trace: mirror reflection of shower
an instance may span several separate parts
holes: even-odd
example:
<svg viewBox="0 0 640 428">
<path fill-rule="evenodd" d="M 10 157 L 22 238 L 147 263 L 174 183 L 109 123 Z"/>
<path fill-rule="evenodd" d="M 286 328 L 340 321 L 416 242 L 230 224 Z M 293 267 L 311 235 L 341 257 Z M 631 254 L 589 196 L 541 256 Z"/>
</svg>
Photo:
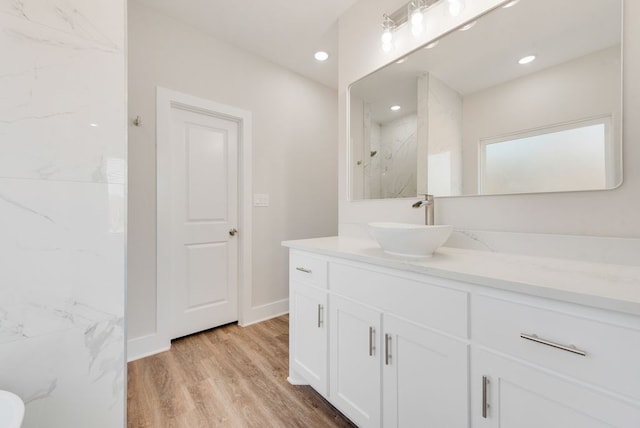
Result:
<svg viewBox="0 0 640 428">
<path fill-rule="evenodd" d="M 405 197 L 413 197 L 417 195 L 416 159 L 417 141 L 417 115 L 415 110 L 401 112 L 397 110 L 392 114 L 384 118 L 375 117 L 371 110 L 371 103 L 352 96 L 351 104 L 359 104 L 359 108 L 351 109 L 362 112 L 358 118 L 351 117 L 361 123 L 363 136 L 353 153 L 354 164 L 361 169 L 361 197 L 365 199 L 379 199 Z"/>
</svg>

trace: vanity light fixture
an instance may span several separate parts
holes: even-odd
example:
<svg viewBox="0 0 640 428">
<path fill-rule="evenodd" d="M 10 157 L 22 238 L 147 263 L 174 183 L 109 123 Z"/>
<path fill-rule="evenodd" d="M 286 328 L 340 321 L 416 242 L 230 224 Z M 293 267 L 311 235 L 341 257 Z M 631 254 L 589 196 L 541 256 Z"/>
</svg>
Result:
<svg viewBox="0 0 640 428">
<path fill-rule="evenodd" d="M 401 108 L 402 107 L 398 105 L 394 105 L 390 107 L 390 110 L 396 112 L 394 111 L 399 111 Z"/>
<path fill-rule="evenodd" d="M 408 13 L 409 19 L 411 26 L 411 31 L 414 36 L 419 36 L 422 32 L 424 28 L 423 27 L 424 16 L 423 13 L 423 0 L 414 0 L 408 3 Z"/>
<path fill-rule="evenodd" d="M 417 37 L 424 31 L 425 15 L 428 9 L 437 4 L 446 2 L 449 14 L 454 17 L 458 15 L 464 8 L 465 4 L 465 0 L 412 0 L 390 14 L 384 14 L 382 24 L 383 30 L 381 38 L 383 51 L 390 52 L 393 47 L 393 32 L 397 30 L 406 23 L 410 25 L 412 34 Z"/>
<path fill-rule="evenodd" d="M 318 51 L 314 54 L 314 58 L 318 61 L 322 62 L 327 60 L 329 58 L 329 54 L 327 52 L 323 51 Z"/>
<path fill-rule="evenodd" d="M 519 64 L 524 65 L 530 63 L 536 59 L 536 56 L 534 55 L 527 55 L 529 56 L 522 57 L 518 62 Z"/>
<path fill-rule="evenodd" d="M 388 52 L 392 50 L 393 34 L 394 29 L 395 30 L 396 26 L 395 22 L 391 18 L 390 16 L 385 14 L 383 17 L 383 32 L 381 38 L 382 44 L 382 48 L 384 52 Z"/>
</svg>

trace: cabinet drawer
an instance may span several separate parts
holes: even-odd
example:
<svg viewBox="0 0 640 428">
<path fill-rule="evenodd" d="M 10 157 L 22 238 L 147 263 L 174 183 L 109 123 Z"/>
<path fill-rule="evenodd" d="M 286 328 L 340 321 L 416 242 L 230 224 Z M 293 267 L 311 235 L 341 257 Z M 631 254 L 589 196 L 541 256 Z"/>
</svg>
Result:
<svg viewBox="0 0 640 428">
<path fill-rule="evenodd" d="M 472 321 L 472 336 L 474 342 L 514 356 L 523 360 L 560 373 L 636 399 L 640 399 L 640 330 L 633 328 L 608 323 L 598 320 L 537 306 L 514 302 L 486 296 L 473 296 L 471 305 Z"/>
<path fill-rule="evenodd" d="M 327 260 L 306 253 L 296 252 L 292 251 L 290 255 L 290 264 L 289 268 L 290 272 L 290 280 L 306 283 L 321 288 L 327 288 Z"/>
<path fill-rule="evenodd" d="M 362 268 L 336 263 L 331 263 L 329 271 L 331 291 L 380 309 L 388 313 L 396 315 L 410 321 L 427 327 L 437 329 L 464 338 L 468 338 L 468 293 L 461 291 Z"/>
</svg>

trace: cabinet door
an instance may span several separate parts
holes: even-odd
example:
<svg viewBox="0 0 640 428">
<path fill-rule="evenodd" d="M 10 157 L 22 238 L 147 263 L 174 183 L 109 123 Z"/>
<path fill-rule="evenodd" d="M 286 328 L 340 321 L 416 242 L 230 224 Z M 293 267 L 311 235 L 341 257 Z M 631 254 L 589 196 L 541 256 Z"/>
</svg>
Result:
<svg viewBox="0 0 640 428">
<path fill-rule="evenodd" d="M 640 426 L 640 408 L 620 399 L 582 384 L 563 378 L 529 365 L 479 349 L 474 349 L 472 353 L 472 422 L 474 427 L 561 428 L 573 427 L 588 428 L 601 428 L 608 427 L 631 428 Z M 487 382 L 483 386 L 483 377 Z M 487 416 L 482 416 L 485 409 Z"/>
<path fill-rule="evenodd" d="M 292 280 L 291 287 L 290 344 L 290 363 L 292 378 L 300 377 L 322 395 L 327 396 L 328 333 L 326 321 L 327 299 L 327 292 Z"/>
<path fill-rule="evenodd" d="M 384 314 L 383 395 L 383 424 L 384 428 L 399 427 L 434 427 L 461 428 L 469 426 L 468 398 L 468 345 L 463 342 L 447 337 L 401 319 Z"/>
<path fill-rule="evenodd" d="M 381 339 L 381 313 L 375 310 L 346 299 L 331 295 L 330 301 L 330 398 L 332 403 L 360 427 L 380 427 L 381 415 L 381 371 L 380 367 Z"/>
</svg>

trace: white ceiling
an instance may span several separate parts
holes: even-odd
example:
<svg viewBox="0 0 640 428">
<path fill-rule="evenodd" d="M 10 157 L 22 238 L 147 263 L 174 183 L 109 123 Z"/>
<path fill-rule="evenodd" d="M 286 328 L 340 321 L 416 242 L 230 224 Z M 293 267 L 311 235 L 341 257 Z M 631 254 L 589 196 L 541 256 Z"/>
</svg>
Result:
<svg viewBox="0 0 640 428">
<path fill-rule="evenodd" d="M 618 0 L 561 0 L 561 8 L 556 0 L 524 0 L 509 9 L 497 8 L 479 19 L 474 27 L 464 32 L 454 31 L 441 38 L 439 43 L 431 49 L 419 49 L 408 55 L 406 60 L 400 64 L 394 63 L 362 79 L 351 88 L 351 93 L 371 103 L 372 115 L 382 124 L 415 111 L 417 107 L 416 94 L 416 77 L 428 72 L 432 74 L 463 96 L 521 77 L 612 46 L 619 46 L 621 38 L 622 1 Z M 516 60 L 531 53 L 538 55 L 536 61 L 526 66 L 519 65 Z M 404 109 L 395 113 L 390 111 L 388 107 L 395 104 L 402 105 Z"/>
<path fill-rule="evenodd" d="M 337 18 L 359 0 L 179 0 L 135 0 L 199 29 L 210 35 L 250 52 L 323 84 L 336 88 L 338 80 L 338 39 Z M 329 59 L 322 64 L 312 57 L 317 50 L 324 50 L 330 53 Z"/>
</svg>

